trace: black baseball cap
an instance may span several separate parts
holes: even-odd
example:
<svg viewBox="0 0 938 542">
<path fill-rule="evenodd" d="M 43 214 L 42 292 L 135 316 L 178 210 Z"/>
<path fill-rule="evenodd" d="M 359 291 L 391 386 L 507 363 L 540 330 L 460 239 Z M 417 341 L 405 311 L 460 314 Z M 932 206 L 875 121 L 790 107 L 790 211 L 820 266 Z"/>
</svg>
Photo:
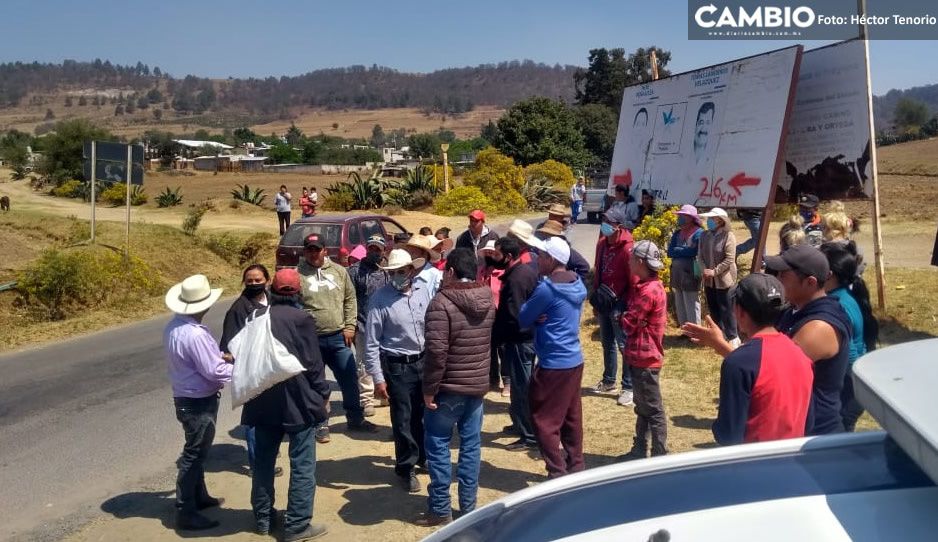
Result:
<svg viewBox="0 0 938 542">
<path fill-rule="evenodd" d="M 818 196 L 811 194 L 802 194 L 799 199 L 799 205 L 803 207 L 808 208 L 814 209 L 818 207 L 820 202 Z"/>
<path fill-rule="evenodd" d="M 314 248 L 320 249 L 320 250 L 324 248 L 324 244 L 321 240 L 319 235 L 314 233 L 307 236 L 304 240 L 304 245 L 303 245 L 305 249 Z"/>
<path fill-rule="evenodd" d="M 730 299 L 744 307 L 761 306 L 770 306 L 781 307 L 784 303 L 784 288 L 780 281 L 774 276 L 762 273 L 753 273 L 743 278 L 730 292 Z"/>
<path fill-rule="evenodd" d="M 770 256 L 765 258 L 766 269 L 775 272 L 794 270 L 806 276 L 815 277 L 819 284 L 823 284 L 830 275 L 829 263 L 825 255 L 816 248 L 808 244 L 801 244 L 793 246 L 778 256 Z"/>
</svg>

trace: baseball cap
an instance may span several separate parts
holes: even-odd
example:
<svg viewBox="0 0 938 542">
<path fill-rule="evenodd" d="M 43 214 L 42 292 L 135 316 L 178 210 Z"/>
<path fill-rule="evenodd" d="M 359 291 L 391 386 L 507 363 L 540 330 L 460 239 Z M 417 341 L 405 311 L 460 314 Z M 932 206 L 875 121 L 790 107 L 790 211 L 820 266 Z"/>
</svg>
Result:
<svg viewBox="0 0 938 542">
<path fill-rule="evenodd" d="M 807 244 L 800 244 L 791 247 L 780 255 L 765 257 L 766 269 L 775 272 L 794 270 L 810 277 L 815 277 L 820 285 L 828 279 L 830 273 L 829 264 L 826 256 L 815 247 Z"/>
<path fill-rule="evenodd" d="M 317 248 L 321 249 L 325 246 L 318 233 L 317 235 L 314 233 L 307 236 L 304 240 L 304 248 Z"/>
<path fill-rule="evenodd" d="M 293 295 L 301 292 L 301 285 L 300 276 L 297 270 L 292 268 L 285 268 L 277 271 L 273 279 L 271 288 L 274 293 L 282 295 Z"/>
<path fill-rule="evenodd" d="M 650 240 L 643 240 L 638 242 L 633 246 L 632 253 L 635 257 L 641 260 L 652 270 L 657 271 L 662 269 L 664 265 L 661 259 L 661 253 L 657 246 Z"/>
<path fill-rule="evenodd" d="M 482 221 L 484 222 L 486 219 L 486 215 L 481 209 L 477 209 L 470 212 L 468 216 L 472 219 Z"/>
<path fill-rule="evenodd" d="M 799 204 L 800 206 L 813 209 L 819 207 L 819 199 L 817 195 L 811 194 L 802 194 L 799 199 Z"/>
<path fill-rule="evenodd" d="M 621 208 L 623 207 L 618 205 L 611 208 L 604 214 L 604 218 L 608 223 L 613 224 L 624 224 L 627 222 L 627 218 L 624 209 Z"/>
<path fill-rule="evenodd" d="M 774 276 L 762 273 L 752 273 L 743 278 L 730 292 L 730 299 L 744 307 L 772 306 L 781 307 L 784 303 L 784 288 L 780 281 Z"/>
<path fill-rule="evenodd" d="M 382 235 L 378 234 L 374 234 L 367 239 L 366 246 L 370 246 L 375 245 L 379 246 L 383 249 L 387 247 L 387 242 L 386 238 Z"/>
<path fill-rule="evenodd" d="M 557 237 L 550 237 L 542 243 L 540 250 L 546 253 L 559 263 L 566 265 L 568 263 L 570 256 L 570 247 L 564 239 Z"/>
<path fill-rule="evenodd" d="M 723 219 L 728 221 L 728 213 L 722 208 L 718 207 L 714 207 L 709 211 L 698 215 L 702 218 L 708 218 L 715 217 Z"/>
</svg>

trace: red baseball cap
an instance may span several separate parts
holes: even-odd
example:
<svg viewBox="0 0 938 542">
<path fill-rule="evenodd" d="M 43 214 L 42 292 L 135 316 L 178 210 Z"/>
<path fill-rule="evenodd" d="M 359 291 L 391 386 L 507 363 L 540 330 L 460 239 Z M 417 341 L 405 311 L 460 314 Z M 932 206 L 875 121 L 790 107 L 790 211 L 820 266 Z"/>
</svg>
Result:
<svg viewBox="0 0 938 542">
<path fill-rule="evenodd" d="M 349 251 L 347 248 L 343 247 L 341 247 L 338 253 L 340 257 L 343 256 L 347 256 L 349 255 Z"/>
<path fill-rule="evenodd" d="M 282 295 L 293 295 L 301 292 L 301 285 L 300 276 L 297 270 L 292 268 L 285 268 L 277 271 L 274 277 L 271 288 L 273 292 Z"/>
<path fill-rule="evenodd" d="M 469 218 L 476 220 L 482 221 L 484 222 L 486 218 L 486 217 L 485 213 L 481 210 L 480 209 L 476 209 L 469 213 Z"/>
</svg>

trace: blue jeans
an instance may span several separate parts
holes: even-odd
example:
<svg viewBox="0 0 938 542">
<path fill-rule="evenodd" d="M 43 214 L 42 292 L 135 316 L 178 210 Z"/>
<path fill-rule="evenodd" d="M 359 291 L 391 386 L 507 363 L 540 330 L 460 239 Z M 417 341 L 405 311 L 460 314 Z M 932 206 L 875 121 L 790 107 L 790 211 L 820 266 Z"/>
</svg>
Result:
<svg viewBox="0 0 938 542">
<path fill-rule="evenodd" d="M 750 233 L 750 239 L 738 245 L 736 252 L 737 255 L 744 254 L 754 249 L 761 229 L 761 217 L 756 217 L 754 218 L 743 220 Z"/>
<path fill-rule="evenodd" d="M 428 505 L 430 513 L 437 516 L 451 516 L 451 503 L 449 490 L 452 479 L 450 444 L 455 424 L 459 434 L 460 442 L 457 471 L 459 509 L 461 513 L 468 513 L 475 509 L 480 468 L 481 450 L 481 432 L 483 417 L 483 398 L 445 393 L 438 393 L 435 399 L 437 410 L 426 409 L 424 413 L 424 435 L 428 469 L 431 481 L 428 488 Z"/>
<path fill-rule="evenodd" d="M 601 313 L 598 315 L 604 364 L 603 383 L 608 385 L 615 383 L 618 365 L 618 361 L 625 343 L 625 335 L 619 322 L 620 311 L 614 311 L 606 314 Z M 621 386 L 625 390 L 632 389 L 631 376 L 623 358 Z"/>
<path fill-rule="evenodd" d="M 578 216 L 581 212 L 582 206 L 582 201 L 572 201 L 571 204 L 571 223 L 576 225 Z"/>
<path fill-rule="evenodd" d="M 344 336 L 340 331 L 330 335 L 319 335 L 319 346 L 323 360 L 333 373 L 342 392 L 343 406 L 349 425 L 360 425 L 364 419 L 363 409 L 360 403 L 360 395 L 358 383 L 358 371 L 356 361 L 352 349 L 346 346 Z"/>
<path fill-rule="evenodd" d="M 513 425 L 521 438 L 532 445 L 536 445 L 528 398 L 528 392 L 535 356 L 533 342 L 526 342 L 522 343 L 504 343 L 504 359 L 509 368 L 511 397 L 509 413 Z"/>
<path fill-rule="evenodd" d="M 248 459 L 248 464 L 253 472 L 255 461 L 256 435 L 255 426 L 245 426 L 245 437 Z"/>
<path fill-rule="evenodd" d="M 316 487 L 315 471 L 316 465 L 315 426 L 309 425 L 295 432 L 286 433 L 282 426 L 256 426 L 256 462 L 252 479 L 251 501 L 257 528 L 261 531 L 269 530 L 275 498 L 274 481 L 275 462 L 284 433 L 288 434 L 289 442 L 290 474 L 286 513 L 284 519 L 284 533 L 293 534 L 303 531 L 311 521 Z"/>
</svg>

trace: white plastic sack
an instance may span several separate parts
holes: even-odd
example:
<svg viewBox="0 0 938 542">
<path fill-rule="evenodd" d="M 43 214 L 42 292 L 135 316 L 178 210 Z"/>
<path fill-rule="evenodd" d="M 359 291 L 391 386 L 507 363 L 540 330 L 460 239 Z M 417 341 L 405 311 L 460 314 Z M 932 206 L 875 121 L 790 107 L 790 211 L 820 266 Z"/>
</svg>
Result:
<svg viewBox="0 0 938 542">
<path fill-rule="evenodd" d="M 233 409 L 260 395 L 264 391 L 306 370 L 298 359 L 288 351 L 286 347 L 272 335 L 269 309 L 260 314 L 256 310 L 246 323 L 244 327 L 229 343 L 229 350 L 234 358 L 234 364 L 231 383 L 231 400 Z"/>
</svg>

